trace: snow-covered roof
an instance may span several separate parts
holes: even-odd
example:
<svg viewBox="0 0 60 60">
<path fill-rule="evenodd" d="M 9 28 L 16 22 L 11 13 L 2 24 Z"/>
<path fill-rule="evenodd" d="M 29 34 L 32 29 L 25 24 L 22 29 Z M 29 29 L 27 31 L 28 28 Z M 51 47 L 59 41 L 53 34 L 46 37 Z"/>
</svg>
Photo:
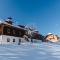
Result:
<svg viewBox="0 0 60 60">
<path fill-rule="evenodd" d="M 46 35 L 51 35 L 53 33 L 49 33 Z"/>
<path fill-rule="evenodd" d="M 12 24 L 12 25 L 2 20 L 2 22 L 0 19 L 0 24 L 4 24 L 14 27 L 21 29 L 26 30 L 26 29 L 14 24 Z"/>
</svg>

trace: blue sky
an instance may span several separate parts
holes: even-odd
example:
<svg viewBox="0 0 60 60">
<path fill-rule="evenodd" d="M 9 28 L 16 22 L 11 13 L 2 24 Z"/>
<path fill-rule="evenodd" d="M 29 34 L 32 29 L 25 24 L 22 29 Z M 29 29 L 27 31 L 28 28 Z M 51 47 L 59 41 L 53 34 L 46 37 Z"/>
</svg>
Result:
<svg viewBox="0 0 60 60">
<path fill-rule="evenodd" d="M 10 16 L 12 17 L 14 22 L 17 24 L 22 24 L 27 25 L 25 24 L 29 25 L 30 24 L 36 26 L 36 27 L 39 31 L 41 34 L 47 34 L 49 32 L 60 35 L 60 0 L 0 0 L 0 19 L 4 19 Z"/>
</svg>

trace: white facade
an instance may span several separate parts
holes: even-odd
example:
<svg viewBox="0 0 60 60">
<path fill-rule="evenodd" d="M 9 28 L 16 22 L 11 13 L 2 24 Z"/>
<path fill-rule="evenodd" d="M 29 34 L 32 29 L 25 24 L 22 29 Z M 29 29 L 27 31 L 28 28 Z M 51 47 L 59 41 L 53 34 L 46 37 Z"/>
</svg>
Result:
<svg viewBox="0 0 60 60">
<path fill-rule="evenodd" d="M 17 44 L 27 42 L 25 39 L 25 38 L 16 37 L 12 36 L 2 35 L 0 35 L 0 44 Z M 13 42 L 13 38 L 15 41 L 16 42 Z M 7 41 L 9 38 L 9 42 Z M 20 42 L 18 41 L 21 40 Z M 30 39 L 29 38 L 29 40 L 30 40 Z"/>
</svg>

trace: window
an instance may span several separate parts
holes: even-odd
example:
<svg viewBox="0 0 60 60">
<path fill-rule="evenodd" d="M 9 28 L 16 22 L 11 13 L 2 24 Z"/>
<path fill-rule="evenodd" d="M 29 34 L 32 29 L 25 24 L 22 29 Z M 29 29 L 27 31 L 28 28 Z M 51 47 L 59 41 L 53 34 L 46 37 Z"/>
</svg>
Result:
<svg viewBox="0 0 60 60">
<path fill-rule="evenodd" d="M 16 34 L 14 29 L 13 32 L 14 36 Z"/>
<path fill-rule="evenodd" d="M 21 41 L 21 39 L 19 39 L 18 45 L 20 45 Z"/>
<path fill-rule="evenodd" d="M 21 32 L 19 32 L 19 35 L 21 35 Z"/>
<path fill-rule="evenodd" d="M 7 29 L 7 33 L 10 33 L 10 29 Z"/>
<path fill-rule="evenodd" d="M 19 42 L 21 42 L 21 39 L 19 39 Z"/>
<path fill-rule="evenodd" d="M 7 38 L 7 42 L 10 42 L 10 38 Z"/>
<path fill-rule="evenodd" d="M 15 39 L 13 39 L 13 42 L 15 42 Z"/>
</svg>

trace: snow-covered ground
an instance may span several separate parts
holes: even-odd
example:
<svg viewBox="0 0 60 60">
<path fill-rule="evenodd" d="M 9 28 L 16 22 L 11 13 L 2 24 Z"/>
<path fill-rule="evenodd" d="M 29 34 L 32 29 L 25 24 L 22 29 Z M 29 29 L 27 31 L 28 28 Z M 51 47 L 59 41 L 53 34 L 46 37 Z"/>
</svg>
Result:
<svg viewBox="0 0 60 60">
<path fill-rule="evenodd" d="M 20 45 L 0 45 L 0 60 L 60 60 L 60 45 L 59 44 L 51 43 L 24 43 Z"/>
</svg>

